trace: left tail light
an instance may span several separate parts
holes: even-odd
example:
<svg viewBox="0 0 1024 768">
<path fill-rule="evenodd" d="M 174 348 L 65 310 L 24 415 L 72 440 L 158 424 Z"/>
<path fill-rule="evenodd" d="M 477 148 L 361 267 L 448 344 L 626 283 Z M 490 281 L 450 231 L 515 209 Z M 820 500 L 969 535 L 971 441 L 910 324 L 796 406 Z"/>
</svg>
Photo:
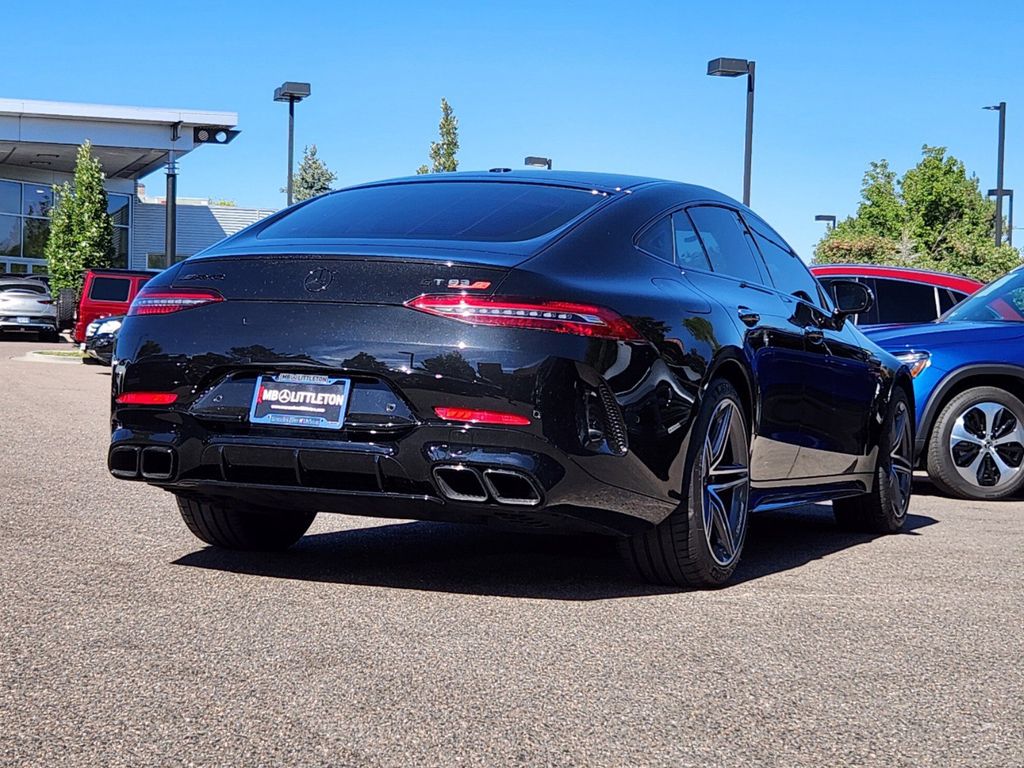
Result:
<svg viewBox="0 0 1024 768">
<path fill-rule="evenodd" d="M 218 292 L 208 289 L 187 289 L 168 290 L 156 288 L 150 290 L 143 288 L 132 302 L 128 311 L 128 316 L 147 315 L 162 315 L 181 311 L 224 301 L 223 297 Z"/>
</svg>

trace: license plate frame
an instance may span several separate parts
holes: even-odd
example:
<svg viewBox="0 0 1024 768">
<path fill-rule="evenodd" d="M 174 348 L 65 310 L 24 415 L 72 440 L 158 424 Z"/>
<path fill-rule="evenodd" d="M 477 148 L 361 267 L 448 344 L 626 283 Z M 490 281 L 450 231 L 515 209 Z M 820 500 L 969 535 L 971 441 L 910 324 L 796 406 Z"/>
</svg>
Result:
<svg viewBox="0 0 1024 768">
<path fill-rule="evenodd" d="M 320 375 L 283 373 L 258 375 L 253 393 L 249 415 L 249 422 L 254 425 L 329 430 L 338 430 L 343 427 L 351 391 L 351 379 Z"/>
</svg>

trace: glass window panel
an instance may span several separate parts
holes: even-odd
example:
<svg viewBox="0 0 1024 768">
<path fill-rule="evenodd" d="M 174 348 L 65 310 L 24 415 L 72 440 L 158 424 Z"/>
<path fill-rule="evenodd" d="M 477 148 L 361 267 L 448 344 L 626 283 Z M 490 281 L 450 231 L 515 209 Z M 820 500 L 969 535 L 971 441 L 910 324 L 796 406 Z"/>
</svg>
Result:
<svg viewBox="0 0 1024 768">
<path fill-rule="evenodd" d="M 42 264 L 36 264 L 32 265 L 31 273 L 37 275 L 44 275 L 48 274 L 48 267 L 46 263 Z"/>
<path fill-rule="evenodd" d="M 764 282 L 757 264 L 758 256 L 752 251 L 753 246 L 744 226 L 734 211 L 717 207 L 698 207 L 689 209 L 689 213 L 702 239 L 715 272 L 756 283 Z"/>
<path fill-rule="evenodd" d="M 290 210 L 261 230 L 256 237 L 261 239 L 330 238 L 446 240 L 496 242 L 518 242 L 543 236 L 563 226 L 604 199 L 603 195 L 570 188 L 499 182 L 431 181 L 427 183 L 400 183 L 352 189 L 325 195 Z"/>
<path fill-rule="evenodd" d="M 926 322 L 936 319 L 937 314 L 935 302 L 935 294 L 933 286 L 924 284 L 898 280 L 875 279 L 875 294 L 878 307 L 878 323 L 909 323 Z"/>
<path fill-rule="evenodd" d="M 108 201 L 107 210 L 115 226 L 121 225 L 125 226 L 129 225 L 130 198 L 126 195 L 114 194 L 108 194 Z"/>
<path fill-rule="evenodd" d="M 112 267 L 120 268 L 127 268 L 128 262 L 128 229 L 125 227 L 114 227 L 113 232 L 114 256 Z"/>
<path fill-rule="evenodd" d="M 653 225 L 643 234 L 637 242 L 637 246 L 648 253 L 670 262 L 673 262 L 672 230 L 670 219 L 666 217 Z"/>
<path fill-rule="evenodd" d="M 672 216 L 675 241 L 676 262 L 683 270 L 688 268 L 706 270 L 710 269 L 710 263 L 690 220 L 686 213 L 680 212 Z"/>
<path fill-rule="evenodd" d="M 21 186 L 18 182 L 0 181 L 0 213 L 10 213 L 15 214 L 20 212 L 21 208 Z"/>
<path fill-rule="evenodd" d="M 147 257 L 147 269 L 157 269 L 162 270 L 168 267 L 167 259 L 163 253 L 149 253 Z"/>
<path fill-rule="evenodd" d="M 11 263 L 10 268 L 10 274 L 28 274 L 28 265 L 23 263 Z M 33 286 L 32 290 L 36 290 Z M 36 292 L 42 292 L 41 290 Z"/>
<path fill-rule="evenodd" d="M 22 211 L 26 216 L 43 217 L 48 217 L 53 206 L 53 193 L 51 188 L 42 184 L 23 184 L 23 202 Z"/>
<path fill-rule="evenodd" d="M 21 221 L 20 217 L 11 215 L 0 215 L 0 255 L 21 257 Z"/>
<path fill-rule="evenodd" d="M 50 221 L 46 219 L 25 218 L 23 222 L 24 231 L 23 248 L 23 256 L 27 258 L 36 258 L 41 259 L 45 258 L 45 250 L 50 230 Z"/>
<path fill-rule="evenodd" d="M 800 258 L 775 242 L 764 237 L 755 230 L 754 238 L 768 268 L 775 285 L 782 292 L 799 297 L 816 305 L 821 304 L 816 281 Z"/>
<path fill-rule="evenodd" d="M 97 301 L 127 302 L 131 285 L 131 278 L 110 277 L 94 277 L 90 291 L 90 298 Z"/>
</svg>

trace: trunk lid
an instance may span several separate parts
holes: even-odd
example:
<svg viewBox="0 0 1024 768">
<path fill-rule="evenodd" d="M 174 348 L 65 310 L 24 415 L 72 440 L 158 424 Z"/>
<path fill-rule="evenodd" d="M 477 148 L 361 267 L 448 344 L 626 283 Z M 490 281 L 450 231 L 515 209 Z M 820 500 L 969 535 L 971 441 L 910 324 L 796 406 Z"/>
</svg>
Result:
<svg viewBox="0 0 1024 768">
<path fill-rule="evenodd" d="M 259 255 L 198 258 L 185 261 L 173 280 L 173 289 L 212 288 L 229 300 L 322 302 L 370 304 L 401 304 L 422 294 L 464 291 L 479 295 L 491 294 L 512 267 L 478 263 L 471 260 L 441 260 L 360 255 L 336 256 L 285 255 L 269 256 Z"/>
</svg>

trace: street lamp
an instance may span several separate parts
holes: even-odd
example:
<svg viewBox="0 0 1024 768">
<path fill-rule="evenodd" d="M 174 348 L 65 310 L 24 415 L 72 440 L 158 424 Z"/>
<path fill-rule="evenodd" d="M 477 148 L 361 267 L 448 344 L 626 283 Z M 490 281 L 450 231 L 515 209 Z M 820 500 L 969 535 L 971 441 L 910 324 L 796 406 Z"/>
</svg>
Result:
<svg viewBox="0 0 1024 768">
<path fill-rule="evenodd" d="M 287 193 L 287 205 L 291 205 L 293 201 L 293 166 L 294 144 L 294 105 L 310 95 L 311 87 L 309 83 L 287 81 L 274 90 L 274 102 L 287 102 L 289 107 L 288 154 Z"/>
<path fill-rule="evenodd" d="M 550 171 L 552 167 L 552 160 L 548 158 L 536 156 L 527 156 L 524 161 L 525 166 L 534 167 L 545 168 Z"/>
<path fill-rule="evenodd" d="M 987 110 L 999 111 L 997 174 L 997 184 L 995 192 L 996 207 L 995 222 L 995 243 L 997 247 L 1002 243 L 1002 198 L 1004 193 L 1003 186 L 1005 136 L 1006 102 L 1001 102 L 997 105 L 983 107 Z"/>
<path fill-rule="evenodd" d="M 1001 196 L 1008 198 L 1008 204 L 1009 210 L 1008 223 L 1007 242 L 1012 248 L 1012 241 L 1014 225 L 1013 224 L 1013 201 L 1014 193 L 1013 189 L 1003 189 Z M 989 197 L 996 197 L 998 190 L 992 189 L 987 193 Z"/>
<path fill-rule="evenodd" d="M 815 215 L 815 221 L 830 222 L 830 224 L 827 224 L 827 230 L 830 231 L 835 229 L 837 221 L 837 217 L 835 215 L 825 214 Z"/>
<path fill-rule="evenodd" d="M 708 76 L 730 77 L 747 76 L 746 124 L 745 141 L 743 193 L 743 204 L 749 206 L 750 200 L 751 164 L 754 96 L 755 84 L 755 62 L 747 59 L 723 58 L 717 58 L 708 62 L 707 71 Z"/>
</svg>

